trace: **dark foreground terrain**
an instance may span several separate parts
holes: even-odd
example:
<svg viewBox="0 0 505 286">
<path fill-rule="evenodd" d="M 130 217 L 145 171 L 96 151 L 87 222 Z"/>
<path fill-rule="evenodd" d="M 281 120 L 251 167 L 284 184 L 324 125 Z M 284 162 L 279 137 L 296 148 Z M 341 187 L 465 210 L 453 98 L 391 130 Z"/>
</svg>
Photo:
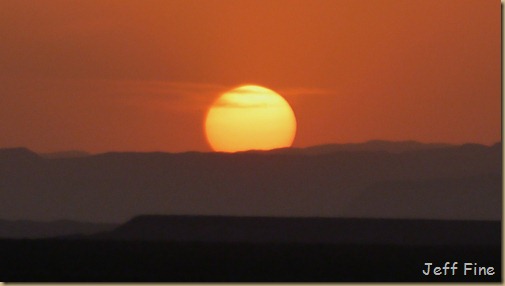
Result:
<svg viewBox="0 0 505 286">
<path fill-rule="evenodd" d="M 501 223 L 497 221 L 460 221 L 352 219 L 194 216 L 158 216 L 149 215 L 136 217 L 113 230 L 91 235 L 74 235 L 48 239 L 0 239 L 0 281 L 91 281 L 95 282 L 108 281 L 240 281 L 244 282 L 265 281 L 338 281 L 412 281 L 501 281 Z M 451 267 L 456 261 L 458 269 L 453 273 L 447 270 L 447 275 L 422 275 L 427 263 L 433 263 L 431 267 L 443 266 L 447 261 Z M 473 269 L 464 273 L 464 263 L 493 268 L 492 275 L 475 275 Z"/>
<path fill-rule="evenodd" d="M 301 281 L 490 281 L 501 282 L 501 246 L 422 246 L 330 244 L 223 243 L 142 241 L 42 240 L 0 240 L 0 281 L 91 281 L 95 282 L 108 281 Z M 422 273 L 426 261 L 441 266 L 446 262 L 458 262 L 456 275 L 426 276 Z M 463 263 L 476 263 L 480 266 L 493 266 L 495 274 L 491 276 L 476 276 L 470 271 L 464 276 Z"/>
</svg>

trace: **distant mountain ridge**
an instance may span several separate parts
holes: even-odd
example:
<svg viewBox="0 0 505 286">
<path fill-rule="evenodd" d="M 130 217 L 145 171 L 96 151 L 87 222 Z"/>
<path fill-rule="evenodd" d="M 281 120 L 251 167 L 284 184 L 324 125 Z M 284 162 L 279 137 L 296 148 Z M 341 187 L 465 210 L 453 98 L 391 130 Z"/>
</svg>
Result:
<svg viewBox="0 0 505 286">
<path fill-rule="evenodd" d="M 46 159 L 24 148 L 0 149 L 0 218 L 11 220 L 51 220 L 66 219 L 80 221 L 99 221 L 122 222 L 139 214 L 156 213 L 167 215 L 195 215 L 333 217 L 384 218 L 462 220 L 499 220 L 502 215 L 502 142 L 489 146 L 472 144 L 399 152 L 373 151 L 369 148 L 364 151 L 341 151 L 307 156 L 303 153 L 281 154 L 275 152 L 209 153 L 188 152 L 184 153 L 140 153 L 112 152 L 76 158 Z"/>
<path fill-rule="evenodd" d="M 395 142 L 382 140 L 372 140 L 364 142 L 358 143 L 334 144 L 326 144 L 313 146 L 302 148 L 282 148 L 264 152 L 268 153 L 289 154 L 296 154 L 317 155 L 328 154 L 336 152 L 357 152 L 361 151 L 376 152 L 382 152 L 399 153 L 404 152 L 424 150 L 444 148 L 457 146 L 452 144 L 438 143 L 423 143 L 415 141 L 399 141 Z M 248 152 L 259 152 L 257 151 L 245 151 Z"/>
<path fill-rule="evenodd" d="M 34 160 L 41 159 L 41 157 L 36 153 L 26 148 L 22 147 L 18 147 L 16 148 L 0 148 L 0 160 Z"/>
<path fill-rule="evenodd" d="M 42 157 L 49 159 L 69 158 L 78 158 L 90 156 L 91 154 L 87 152 L 76 150 L 71 150 L 69 151 L 65 151 L 48 153 L 44 153 L 38 154 Z"/>
<path fill-rule="evenodd" d="M 381 152 L 398 153 L 425 150 L 440 149 L 454 147 L 466 147 L 470 146 L 479 147 L 489 147 L 501 145 L 500 141 L 491 146 L 487 146 L 482 144 L 470 143 L 463 144 L 433 143 L 424 143 L 412 140 L 398 141 L 376 140 L 368 140 L 370 141 L 355 143 L 336 143 L 316 145 L 307 147 L 295 147 L 281 148 L 264 151 L 262 150 L 254 150 L 235 152 L 239 154 L 243 153 L 288 154 L 296 154 L 317 155 L 330 154 L 336 152 Z M 9 154 L 13 156 L 24 154 L 24 156 L 40 157 L 49 159 L 70 158 L 78 158 L 112 153 L 151 154 L 200 154 L 208 152 L 199 152 L 193 151 L 177 153 L 165 152 L 109 152 L 94 154 L 88 152 L 77 150 L 73 150 L 45 153 L 36 153 L 24 147 L 16 147 L 14 148 L 0 148 L 0 156 Z"/>
<path fill-rule="evenodd" d="M 428 220 L 382 219 L 323 218 L 311 217 L 237 217 L 215 216 L 167 216 L 145 215 L 134 218 L 110 232 L 89 236 L 93 239 L 124 240 L 153 240 L 197 242 L 300 243 L 329 243 L 419 245 L 499 245 L 501 241 L 501 221 L 450 221 Z"/>
</svg>

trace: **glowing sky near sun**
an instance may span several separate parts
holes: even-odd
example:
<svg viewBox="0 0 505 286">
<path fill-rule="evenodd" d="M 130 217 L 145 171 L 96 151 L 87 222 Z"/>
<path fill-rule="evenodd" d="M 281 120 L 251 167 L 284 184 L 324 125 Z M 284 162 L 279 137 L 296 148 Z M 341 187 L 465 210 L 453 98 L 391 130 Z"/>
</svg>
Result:
<svg viewBox="0 0 505 286">
<path fill-rule="evenodd" d="M 240 85 L 250 83 L 268 87 L 282 95 L 295 111 L 297 121 L 296 148 L 318 144 L 357 142 L 375 139 L 457 143 L 471 142 L 491 144 L 501 139 L 500 2 L 473 0 L 431 0 L 415 1 L 393 0 L 306 0 L 251 1 L 247 0 L 113 1 L 91 0 L 79 1 L 53 0 L 0 1 L 0 147 L 24 146 L 40 152 L 78 149 L 91 152 L 131 150 L 140 151 L 211 151 L 205 137 L 203 124 L 208 107 L 225 91 Z"/>
</svg>

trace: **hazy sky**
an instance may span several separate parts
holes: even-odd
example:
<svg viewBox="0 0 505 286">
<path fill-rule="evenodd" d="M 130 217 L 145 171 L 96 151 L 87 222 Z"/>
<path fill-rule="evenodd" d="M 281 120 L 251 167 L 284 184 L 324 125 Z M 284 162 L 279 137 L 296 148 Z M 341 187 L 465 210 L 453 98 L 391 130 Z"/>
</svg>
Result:
<svg viewBox="0 0 505 286">
<path fill-rule="evenodd" d="M 473 142 L 489 144 L 499 141 L 501 136 L 500 49 L 500 1 L 431 0 L 413 1 L 397 0 L 339 1 L 254 0 L 108 1 L 0 0 L 0 147 L 24 146 L 39 152 L 77 149 L 93 152 L 116 151 L 210 151 L 202 127 L 207 108 L 222 92 L 242 84 L 250 83 L 265 86 L 283 95 L 293 108 L 299 124 L 294 146 L 300 147 L 318 144 L 357 142 L 375 139 L 458 143 Z"/>
</svg>

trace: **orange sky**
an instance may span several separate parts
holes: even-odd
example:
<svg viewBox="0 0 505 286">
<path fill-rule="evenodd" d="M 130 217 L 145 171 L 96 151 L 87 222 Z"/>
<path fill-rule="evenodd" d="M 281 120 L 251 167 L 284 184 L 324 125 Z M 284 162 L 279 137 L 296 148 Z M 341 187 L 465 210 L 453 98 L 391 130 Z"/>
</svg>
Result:
<svg viewBox="0 0 505 286">
<path fill-rule="evenodd" d="M 319 144 L 357 142 L 375 139 L 459 143 L 472 142 L 490 144 L 501 139 L 500 1 L 464 0 L 379 0 L 371 1 L 266 0 L 96 1 L 41 1 L 5 0 L 0 2 L 0 147 L 24 146 L 39 152 L 47 152 L 76 149 L 92 152 L 117 151 L 210 151 L 203 132 L 203 121 L 207 107 L 224 91 L 245 83 L 262 85 L 282 94 L 291 105 L 297 118 L 298 128 L 294 146 L 301 147 Z"/>
</svg>

